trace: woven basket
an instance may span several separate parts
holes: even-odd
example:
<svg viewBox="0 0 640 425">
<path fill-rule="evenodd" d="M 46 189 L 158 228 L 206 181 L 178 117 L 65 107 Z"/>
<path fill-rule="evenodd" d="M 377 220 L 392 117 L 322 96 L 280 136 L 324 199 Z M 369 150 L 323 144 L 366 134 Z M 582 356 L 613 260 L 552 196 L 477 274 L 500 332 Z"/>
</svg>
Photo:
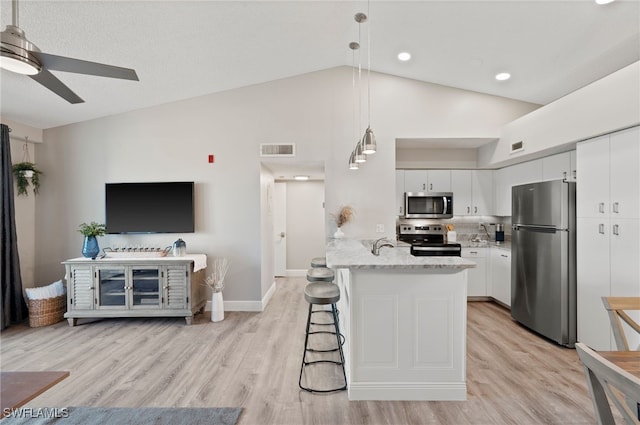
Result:
<svg viewBox="0 0 640 425">
<path fill-rule="evenodd" d="M 65 294 L 60 296 L 51 298 L 43 299 L 28 300 L 29 318 L 29 323 L 30 327 L 39 327 L 51 325 L 63 320 L 66 310 L 67 298 Z"/>
</svg>

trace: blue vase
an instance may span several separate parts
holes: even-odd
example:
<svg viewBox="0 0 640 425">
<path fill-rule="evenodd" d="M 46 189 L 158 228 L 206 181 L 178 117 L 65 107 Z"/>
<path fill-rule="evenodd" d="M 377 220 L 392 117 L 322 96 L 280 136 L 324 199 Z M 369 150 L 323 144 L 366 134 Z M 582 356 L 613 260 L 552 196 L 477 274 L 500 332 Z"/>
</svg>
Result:
<svg viewBox="0 0 640 425">
<path fill-rule="evenodd" d="M 100 250 L 96 236 L 85 236 L 82 252 L 83 256 L 88 258 L 95 259 L 100 251 Z"/>
</svg>

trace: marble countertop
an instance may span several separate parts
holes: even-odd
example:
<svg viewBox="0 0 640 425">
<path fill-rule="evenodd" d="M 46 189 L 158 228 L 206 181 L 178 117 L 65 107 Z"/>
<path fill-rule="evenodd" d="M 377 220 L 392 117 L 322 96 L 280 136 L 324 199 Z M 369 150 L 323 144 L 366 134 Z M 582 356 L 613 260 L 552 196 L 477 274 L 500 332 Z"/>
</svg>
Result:
<svg viewBox="0 0 640 425">
<path fill-rule="evenodd" d="M 492 247 L 501 249 L 510 250 L 511 248 L 511 242 L 507 241 L 499 243 L 494 241 L 489 241 L 473 242 L 469 240 L 464 241 L 457 241 L 461 244 L 462 248 L 487 248 Z"/>
<path fill-rule="evenodd" d="M 328 242 L 326 249 L 326 255 L 327 267 L 334 268 L 365 268 L 369 269 L 374 268 L 387 269 L 391 268 L 404 269 L 435 269 L 439 268 L 454 269 L 463 269 L 476 267 L 476 263 L 470 260 L 459 257 L 440 257 L 412 256 L 407 249 L 384 247 L 380 249 L 380 255 L 376 256 L 371 253 L 371 241 L 367 241 L 351 239 L 333 239 Z"/>
</svg>

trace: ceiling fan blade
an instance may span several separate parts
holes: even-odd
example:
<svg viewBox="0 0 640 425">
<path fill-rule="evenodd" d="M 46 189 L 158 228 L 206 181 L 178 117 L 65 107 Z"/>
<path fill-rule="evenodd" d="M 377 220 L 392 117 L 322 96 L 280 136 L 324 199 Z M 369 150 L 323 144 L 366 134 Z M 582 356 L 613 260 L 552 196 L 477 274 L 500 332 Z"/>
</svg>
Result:
<svg viewBox="0 0 640 425">
<path fill-rule="evenodd" d="M 36 81 L 66 100 L 71 104 L 83 103 L 84 101 L 56 77 L 47 70 L 43 68 L 38 74 L 33 75 L 29 75 L 29 77 Z"/>
<path fill-rule="evenodd" d="M 38 58 L 46 69 L 53 70 L 105 77 L 140 81 L 134 69 L 125 68 L 109 65 L 66 57 L 40 52 L 30 52 Z"/>
</svg>

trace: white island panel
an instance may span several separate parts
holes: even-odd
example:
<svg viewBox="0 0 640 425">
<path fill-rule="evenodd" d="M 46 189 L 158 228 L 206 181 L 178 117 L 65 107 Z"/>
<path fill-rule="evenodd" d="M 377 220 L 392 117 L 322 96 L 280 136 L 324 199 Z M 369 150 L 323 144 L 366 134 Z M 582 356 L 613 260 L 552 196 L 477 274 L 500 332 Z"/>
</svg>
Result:
<svg viewBox="0 0 640 425">
<path fill-rule="evenodd" d="M 343 293 L 348 294 L 349 302 L 341 306 L 342 325 L 347 327 L 345 334 L 348 338 L 346 349 L 349 400 L 466 400 L 466 269 L 359 269 L 340 269 L 337 281 Z"/>
</svg>

